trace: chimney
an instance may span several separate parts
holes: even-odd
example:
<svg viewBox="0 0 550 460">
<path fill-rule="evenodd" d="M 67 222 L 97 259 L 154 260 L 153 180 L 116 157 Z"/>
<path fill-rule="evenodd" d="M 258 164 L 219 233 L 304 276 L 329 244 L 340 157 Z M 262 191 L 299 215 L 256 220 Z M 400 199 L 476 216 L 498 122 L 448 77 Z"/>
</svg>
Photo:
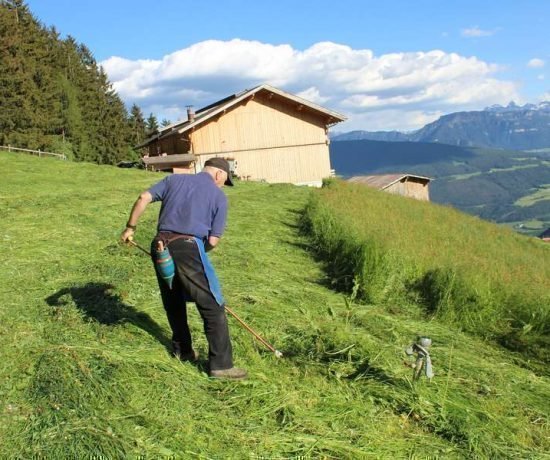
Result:
<svg viewBox="0 0 550 460">
<path fill-rule="evenodd" d="M 195 117 L 195 113 L 192 105 L 188 105 L 187 108 L 187 114 L 188 120 L 190 123 L 194 121 Z"/>
</svg>

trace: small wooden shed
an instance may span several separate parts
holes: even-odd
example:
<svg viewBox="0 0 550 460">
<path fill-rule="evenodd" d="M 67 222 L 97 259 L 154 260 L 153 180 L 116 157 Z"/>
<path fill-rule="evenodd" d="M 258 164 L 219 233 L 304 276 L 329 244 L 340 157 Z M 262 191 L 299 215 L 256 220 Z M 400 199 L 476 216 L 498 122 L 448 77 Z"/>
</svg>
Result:
<svg viewBox="0 0 550 460">
<path fill-rule="evenodd" d="M 235 176 L 243 180 L 254 180 L 275 183 L 285 182 L 300 185 L 311 185 L 320 186 L 323 178 L 331 176 L 328 128 L 346 119 L 343 115 L 266 84 L 220 100 L 195 112 L 188 106 L 187 120 L 163 128 L 137 148 L 147 148 L 148 154 L 142 157 L 147 169 L 187 173 L 199 173 L 207 159 L 214 157 L 222 157 L 228 160 Z"/>
<path fill-rule="evenodd" d="M 391 193 L 426 201 L 430 201 L 429 194 L 429 184 L 431 179 L 427 177 L 410 174 L 386 174 L 380 175 L 356 176 L 348 179 L 349 182 L 363 184 L 373 188 Z"/>
</svg>

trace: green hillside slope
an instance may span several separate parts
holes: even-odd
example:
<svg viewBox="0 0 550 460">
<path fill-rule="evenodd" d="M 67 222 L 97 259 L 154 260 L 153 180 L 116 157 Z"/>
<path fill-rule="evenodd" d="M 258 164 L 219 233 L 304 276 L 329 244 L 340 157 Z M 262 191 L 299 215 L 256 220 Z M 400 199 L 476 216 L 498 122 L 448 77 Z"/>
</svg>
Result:
<svg viewBox="0 0 550 460">
<path fill-rule="evenodd" d="M 354 289 L 359 297 L 372 302 L 413 302 L 423 307 L 428 315 L 436 315 L 439 319 L 487 339 L 494 339 L 513 349 L 549 362 L 550 310 L 550 247 L 540 240 L 517 235 L 506 229 L 429 202 L 422 202 L 374 190 L 362 185 L 335 180 L 313 197 L 307 207 L 305 223 L 320 253 L 326 257 L 334 284 L 350 291 Z"/>
<path fill-rule="evenodd" d="M 354 297 L 331 290 L 329 276 L 308 250 L 310 241 L 298 231 L 300 216 L 314 190 L 292 186 L 242 183 L 227 191 L 231 205 L 228 232 L 213 255 L 230 306 L 286 355 L 280 361 L 256 344 L 248 333 L 230 319 L 237 365 L 248 367 L 250 379 L 239 384 L 209 380 L 201 365 L 181 364 L 168 355 L 169 329 L 163 313 L 150 261 L 137 250 L 119 245 L 116 240 L 137 193 L 162 177 L 151 173 L 0 153 L 2 184 L 0 191 L 1 288 L 0 293 L 0 457 L 82 458 L 92 456 L 120 457 L 249 458 L 261 457 L 350 458 L 453 458 L 542 457 L 550 450 L 548 424 L 550 389 L 546 369 L 498 346 L 486 342 L 435 319 L 427 320 L 420 307 L 395 303 L 359 305 Z M 419 333 L 432 337 L 435 380 L 411 383 L 411 370 L 403 365 L 404 350 Z M 157 210 L 153 206 L 142 219 L 136 239 L 145 246 L 153 234 Z M 205 357 L 206 344 L 197 312 L 190 313 L 190 323 L 198 351 Z"/>
</svg>

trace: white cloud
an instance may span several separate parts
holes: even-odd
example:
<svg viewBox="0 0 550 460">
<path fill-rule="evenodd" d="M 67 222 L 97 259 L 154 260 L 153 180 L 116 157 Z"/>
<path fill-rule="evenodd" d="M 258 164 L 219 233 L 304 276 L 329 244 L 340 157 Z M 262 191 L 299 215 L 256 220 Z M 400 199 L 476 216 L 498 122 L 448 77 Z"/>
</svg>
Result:
<svg viewBox="0 0 550 460">
<path fill-rule="evenodd" d="M 505 104 L 512 100 L 520 100 L 515 83 L 498 79 L 495 75 L 501 68 L 476 58 L 435 50 L 424 52 L 393 53 L 376 56 L 370 49 L 354 49 L 345 45 L 328 42 L 317 43 L 304 50 L 297 50 L 286 44 L 278 45 L 236 39 L 229 41 L 204 41 L 165 56 L 160 60 L 130 60 L 119 57 L 111 57 L 101 63 L 117 91 L 127 104 L 137 103 L 146 114 L 153 112 L 161 119 L 185 119 L 185 106 L 190 104 L 201 107 L 233 93 L 264 83 L 268 83 L 344 114 L 350 119 L 337 130 L 365 129 L 369 130 L 392 129 L 415 129 L 445 113 L 461 110 L 479 109 L 495 103 Z"/>
<path fill-rule="evenodd" d="M 529 60 L 527 64 L 528 67 L 533 68 L 541 68 L 545 66 L 545 61 L 539 58 L 534 58 L 530 60 Z"/>
<path fill-rule="evenodd" d="M 490 30 L 485 30 L 481 29 L 477 26 L 472 27 L 464 29 L 461 30 L 461 34 L 463 37 L 470 38 L 474 38 L 491 36 L 495 34 L 497 30 L 496 29 Z"/>
<path fill-rule="evenodd" d="M 548 91 L 542 95 L 540 100 L 543 101 L 550 101 L 550 91 Z"/>
<path fill-rule="evenodd" d="M 545 79 L 545 75 L 543 74 L 539 74 L 538 76 L 537 74 L 537 79 L 539 80 L 543 80 Z"/>
<path fill-rule="evenodd" d="M 317 104 L 323 104 L 329 100 L 329 99 L 330 98 L 321 96 L 318 89 L 315 87 L 310 87 L 305 90 L 298 93 L 297 92 L 297 96 Z"/>
</svg>

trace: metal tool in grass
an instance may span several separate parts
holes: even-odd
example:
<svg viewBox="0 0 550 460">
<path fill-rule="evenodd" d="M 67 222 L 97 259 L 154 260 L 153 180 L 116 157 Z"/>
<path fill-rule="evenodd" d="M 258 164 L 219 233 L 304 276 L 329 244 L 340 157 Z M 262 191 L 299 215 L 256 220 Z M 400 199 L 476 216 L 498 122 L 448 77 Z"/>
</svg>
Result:
<svg viewBox="0 0 550 460">
<path fill-rule="evenodd" d="M 171 287 L 175 273 L 175 265 L 168 249 L 161 245 L 155 252 L 154 262 L 157 270 L 162 279 Z M 276 349 L 249 326 L 231 309 L 225 304 L 225 310 L 234 318 L 249 332 L 261 343 L 272 352 L 277 358 L 281 358 L 284 355 L 280 351 Z M 151 253 L 134 241 L 132 237 L 128 238 L 129 243 L 151 257 Z"/>
<path fill-rule="evenodd" d="M 413 368 L 413 380 L 418 380 L 422 374 L 423 369 L 426 377 L 431 380 L 434 376 L 431 359 L 429 352 L 432 342 L 430 338 L 426 337 L 418 337 L 416 341 L 407 348 L 405 352 L 408 356 L 412 356 L 416 355 L 416 362 L 408 364 Z"/>
</svg>

